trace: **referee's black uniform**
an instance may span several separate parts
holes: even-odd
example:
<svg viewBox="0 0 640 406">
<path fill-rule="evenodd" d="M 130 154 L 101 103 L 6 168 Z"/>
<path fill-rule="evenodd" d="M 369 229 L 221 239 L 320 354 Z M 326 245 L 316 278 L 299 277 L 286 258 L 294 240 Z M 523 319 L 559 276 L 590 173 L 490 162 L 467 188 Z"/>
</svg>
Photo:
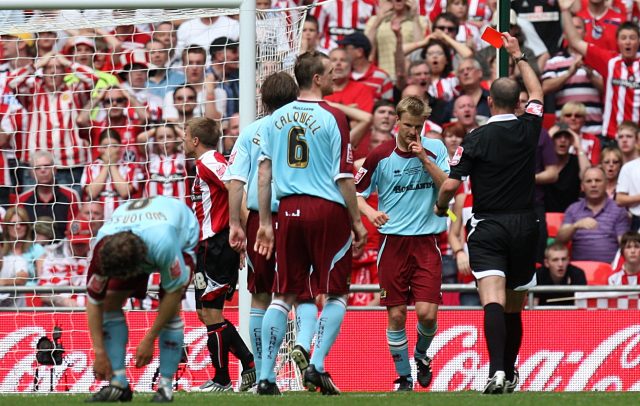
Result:
<svg viewBox="0 0 640 406">
<path fill-rule="evenodd" d="M 493 116 L 485 125 L 478 128 L 466 136 L 462 144 L 463 151 L 459 162 L 451 165 L 450 178 L 460 180 L 470 175 L 473 198 L 473 216 L 467 224 L 470 265 L 476 277 L 505 274 L 507 289 L 524 288 L 535 284 L 535 264 L 538 235 L 538 218 L 534 211 L 535 173 L 535 155 L 542 124 L 543 107 L 540 102 L 533 100 L 528 103 L 522 116 L 508 114 Z"/>
</svg>

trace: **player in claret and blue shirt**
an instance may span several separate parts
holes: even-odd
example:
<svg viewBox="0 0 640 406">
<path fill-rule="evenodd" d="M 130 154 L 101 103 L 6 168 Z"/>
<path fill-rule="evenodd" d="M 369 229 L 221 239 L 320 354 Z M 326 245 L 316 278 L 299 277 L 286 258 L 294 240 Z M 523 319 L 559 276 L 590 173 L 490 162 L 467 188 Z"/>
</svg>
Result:
<svg viewBox="0 0 640 406">
<path fill-rule="evenodd" d="M 97 379 L 106 379 L 111 382 L 86 401 L 93 402 L 131 401 L 132 393 L 125 372 L 126 347 L 128 339 L 128 331 L 122 307 L 128 297 L 142 298 L 146 296 L 149 274 L 159 272 L 161 276 L 161 297 L 157 317 L 137 347 L 135 361 L 139 369 L 152 361 L 155 340 L 159 339 L 160 362 L 159 369 L 161 375 L 158 392 L 153 396 L 152 402 L 168 402 L 173 400 L 172 388 L 173 378 L 181 358 L 184 338 L 184 325 L 179 313 L 184 291 L 190 281 L 195 262 L 194 250 L 199 239 L 199 224 L 193 212 L 181 201 L 167 197 L 159 196 L 129 202 L 117 208 L 109 221 L 99 230 L 87 277 L 88 302 L 87 307 L 87 318 L 95 355 L 94 368 Z"/>
<path fill-rule="evenodd" d="M 414 302 L 418 320 L 417 329 L 417 341 L 414 356 L 418 371 L 418 383 L 426 388 L 432 380 L 431 361 L 426 352 L 437 330 L 437 312 L 441 297 L 441 257 L 438 247 L 437 235 L 446 229 L 446 220 L 433 214 L 432 207 L 436 200 L 439 188 L 448 175 L 449 169 L 447 149 L 441 141 L 420 137 L 423 125 L 431 110 L 427 104 L 415 97 L 407 97 L 399 102 L 397 109 L 399 129 L 397 139 L 388 141 L 376 148 L 368 155 L 356 177 L 359 209 L 379 230 L 383 237 L 378 257 L 378 272 L 381 290 L 381 303 L 387 307 L 388 319 L 387 340 L 399 377 L 396 381 L 398 391 L 411 391 L 413 387 L 408 351 L 408 342 L 405 329 L 407 305 Z M 380 202 L 377 209 L 371 207 L 365 199 L 377 189 Z"/>
</svg>

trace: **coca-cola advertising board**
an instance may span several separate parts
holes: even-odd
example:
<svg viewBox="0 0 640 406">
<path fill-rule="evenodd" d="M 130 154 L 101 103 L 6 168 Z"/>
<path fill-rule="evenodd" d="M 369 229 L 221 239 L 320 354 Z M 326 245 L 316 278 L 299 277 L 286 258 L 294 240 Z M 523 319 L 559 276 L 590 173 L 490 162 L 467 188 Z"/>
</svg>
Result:
<svg viewBox="0 0 640 406">
<path fill-rule="evenodd" d="M 521 382 L 519 390 L 532 391 L 640 391 L 640 319 L 638 311 L 569 310 L 565 311 L 524 311 L 524 340 L 518 363 Z M 94 381 L 91 348 L 85 313 L 39 313 L 0 313 L 0 393 L 15 392 L 51 391 L 92 392 L 103 383 Z M 392 391 L 396 375 L 386 341 L 386 313 L 378 311 L 355 311 L 347 313 L 341 332 L 326 362 L 326 367 L 342 391 Z M 483 315 L 481 311 L 444 311 L 439 314 L 438 332 L 428 352 L 433 359 L 433 381 L 428 391 L 481 390 L 488 376 L 488 360 L 483 333 Z M 183 390 L 199 385 L 211 376 L 212 369 L 206 345 L 206 329 L 200 325 L 194 312 L 185 312 L 185 341 L 188 345 L 190 360 L 179 368 L 177 384 Z M 130 331 L 127 358 L 128 375 L 135 391 L 150 391 L 159 361 L 157 351 L 151 365 L 138 369 L 132 365 L 136 346 L 155 316 L 155 312 L 131 312 L 126 315 Z M 60 342 L 65 351 L 60 366 L 41 366 L 36 360 L 36 344 L 44 334 L 51 338 L 55 325 L 62 329 Z M 416 337 L 414 312 L 410 312 L 407 323 L 411 359 Z M 237 376 L 238 365 L 235 361 L 231 367 L 232 376 Z M 226 316 L 234 323 L 238 317 L 230 313 Z M 415 380 L 415 366 L 411 360 Z"/>
</svg>

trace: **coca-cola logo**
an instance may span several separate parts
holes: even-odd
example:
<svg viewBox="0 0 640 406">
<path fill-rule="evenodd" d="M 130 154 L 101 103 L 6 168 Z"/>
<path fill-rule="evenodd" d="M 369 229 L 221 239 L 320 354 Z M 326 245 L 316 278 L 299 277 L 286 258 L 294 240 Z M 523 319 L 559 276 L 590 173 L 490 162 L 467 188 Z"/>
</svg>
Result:
<svg viewBox="0 0 640 406">
<path fill-rule="evenodd" d="M 640 391 L 640 327 L 633 312 L 612 311 L 567 311 L 563 312 L 528 312 L 534 315 L 525 319 L 525 335 L 518 365 L 521 384 L 519 390 L 534 391 Z M 93 356 L 84 313 L 38 313 L 36 318 L 33 314 L 0 313 L 0 393 L 47 391 L 87 393 L 95 391 L 103 382 L 95 382 L 92 366 Z M 339 387 L 346 391 L 390 391 L 395 374 L 392 360 L 385 345 L 384 330 L 386 315 L 382 312 L 349 312 L 338 339 L 327 361 L 327 366 Z M 482 390 L 488 375 L 488 358 L 484 342 L 481 311 L 440 312 L 439 319 L 440 329 L 427 352 L 433 359 L 434 378 L 429 391 Z M 188 364 L 181 367 L 176 375 L 179 388 L 189 390 L 210 378 L 213 372 L 207 346 L 206 328 L 200 325 L 194 312 L 183 312 L 186 327 L 185 339 L 189 352 Z M 134 368 L 135 348 L 154 319 L 154 312 L 132 312 L 127 315 L 130 333 L 127 354 L 127 375 L 135 391 L 152 391 L 152 382 L 158 366 L 158 352 L 150 364 L 140 369 Z M 54 325 L 60 325 L 63 331 L 61 341 L 65 351 L 62 364 L 54 366 L 39 366 L 36 360 L 36 343 L 44 334 L 50 337 Z M 352 365 L 361 357 L 379 359 L 379 366 L 365 379 L 355 379 Z M 290 385 L 296 378 L 295 373 L 285 366 L 279 376 L 280 385 Z M 231 377 L 238 375 L 238 364 L 231 361 Z M 371 326 L 371 334 L 362 335 L 362 325 Z M 407 325 L 415 322 L 415 315 L 410 313 Z M 352 351 L 356 342 L 359 352 Z M 417 370 L 412 363 L 414 377 Z"/>
</svg>

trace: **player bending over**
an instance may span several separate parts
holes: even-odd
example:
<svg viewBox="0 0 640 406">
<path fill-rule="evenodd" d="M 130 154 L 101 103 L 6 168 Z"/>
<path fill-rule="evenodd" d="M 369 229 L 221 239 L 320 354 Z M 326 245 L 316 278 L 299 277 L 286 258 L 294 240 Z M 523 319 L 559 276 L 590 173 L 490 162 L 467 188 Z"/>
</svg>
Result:
<svg viewBox="0 0 640 406">
<path fill-rule="evenodd" d="M 189 284 L 194 263 L 194 249 L 198 241 L 199 233 L 198 220 L 184 203 L 171 198 L 158 196 L 129 202 L 117 208 L 108 223 L 101 228 L 97 237 L 87 277 L 88 302 L 87 307 L 88 324 L 95 356 L 94 371 L 97 379 L 109 380 L 109 384 L 90 397 L 87 402 L 131 401 L 132 393 L 125 371 L 126 348 L 128 340 L 128 329 L 122 307 L 129 297 L 143 299 L 146 295 L 149 274 L 159 272 L 161 276 L 161 296 L 157 317 L 136 348 L 135 364 L 138 369 L 145 366 L 152 361 L 155 340 L 159 338 L 160 366 L 160 378 L 159 387 L 151 402 L 169 402 L 173 400 L 172 384 L 182 353 L 184 334 L 184 326 L 179 311 L 185 288 Z"/>
</svg>

